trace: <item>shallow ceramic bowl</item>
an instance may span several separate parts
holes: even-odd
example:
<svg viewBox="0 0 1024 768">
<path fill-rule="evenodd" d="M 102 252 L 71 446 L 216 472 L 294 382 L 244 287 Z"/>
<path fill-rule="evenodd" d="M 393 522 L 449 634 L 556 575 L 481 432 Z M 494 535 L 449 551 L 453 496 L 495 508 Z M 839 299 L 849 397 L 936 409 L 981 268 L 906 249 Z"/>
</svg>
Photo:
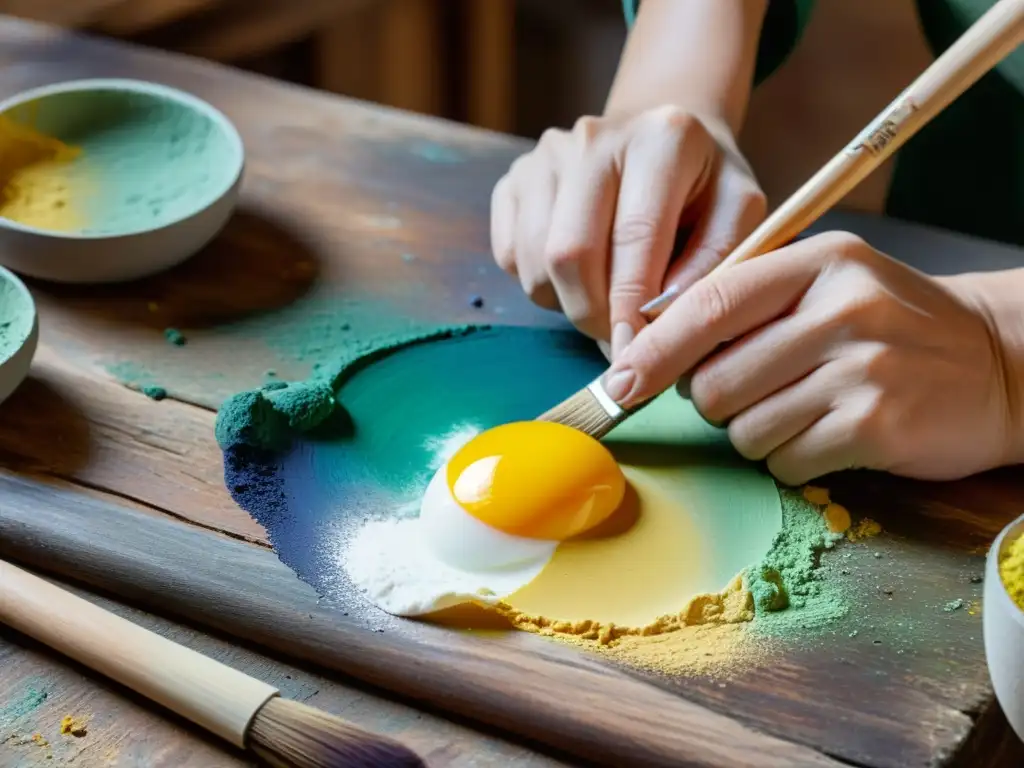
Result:
<svg viewBox="0 0 1024 768">
<path fill-rule="evenodd" d="M 42 168 L 47 193 L 22 198 L 30 208 L 28 215 L 10 209 L 6 192 L 0 211 L 0 262 L 23 275 L 67 283 L 120 282 L 159 272 L 190 258 L 220 231 L 235 208 L 244 167 L 244 148 L 237 130 L 223 114 L 205 102 L 179 90 L 149 82 L 120 79 L 93 79 L 67 82 L 30 90 L 0 103 L 0 149 L 25 129 L 63 141 L 75 157 Z M 12 168 L 0 162 L 0 183 L 6 189 L 17 172 L 38 173 L 37 161 L 18 160 Z"/>
<path fill-rule="evenodd" d="M 38 342 L 38 320 L 34 301 L 26 286 L 13 273 L 0 267 L 0 403 L 7 399 L 28 375 Z"/>
<path fill-rule="evenodd" d="M 984 641 L 988 666 L 995 693 L 1010 724 L 1020 738 L 1024 740 L 1024 612 L 1011 599 L 999 573 L 998 562 L 1001 555 L 1017 536 L 1024 534 L 1024 515 L 1003 530 L 992 546 L 987 559 L 984 589 L 983 620 Z"/>
</svg>

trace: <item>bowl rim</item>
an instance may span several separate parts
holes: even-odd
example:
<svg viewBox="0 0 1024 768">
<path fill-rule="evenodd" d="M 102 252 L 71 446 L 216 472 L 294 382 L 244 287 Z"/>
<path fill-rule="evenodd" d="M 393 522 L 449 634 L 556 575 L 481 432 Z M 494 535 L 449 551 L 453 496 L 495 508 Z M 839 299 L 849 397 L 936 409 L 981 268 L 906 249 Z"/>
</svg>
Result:
<svg viewBox="0 0 1024 768">
<path fill-rule="evenodd" d="M 998 560 L 1005 543 L 1013 536 L 1024 536 L 1024 514 L 1023 514 L 1005 526 L 993 542 L 987 556 L 994 565 L 995 579 L 1000 601 L 1005 601 L 1011 609 L 1010 614 L 1019 625 L 1024 629 L 1024 609 L 1012 599 L 1000 573 Z"/>
<path fill-rule="evenodd" d="M 108 233 L 64 232 L 34 227 L 0 216 L 0 226 L 22 232 L 56 239 L 89 241 L 96 240 L 112 240 L 165 230 L 203 212 L 228 195 L 238 183 L 244 171 L 246 161 L 244 143 L 235 125 L 223 112 L 199 97 L 175 87 L 152 81 L 127 78 L 83 78 L 62 81 L 21 91 L 0 101 L 0 116 L 26 102 L 57 94 L 85 91 L 116 91 L 142 93 L 167 98 L 209 117 L 221 129 L 231 145 L 237 158 L 237 166 L 225 184 L 192 210 L 160 225 Z"/>
<path fill-rule="evenodd" d="M 38 312 L 34 298 L 27 286 L 14 272 L 0 265 L 0 282 L 6 282 L 13 286 L 27 303 L 32 312 L 32 323 L 29 331 L 14 350 L 8 356 L 0 356 L 0 367 L 4 366 L 20 353 L 32 339 L 33 332 L 38 322 Z"/>
</svg>

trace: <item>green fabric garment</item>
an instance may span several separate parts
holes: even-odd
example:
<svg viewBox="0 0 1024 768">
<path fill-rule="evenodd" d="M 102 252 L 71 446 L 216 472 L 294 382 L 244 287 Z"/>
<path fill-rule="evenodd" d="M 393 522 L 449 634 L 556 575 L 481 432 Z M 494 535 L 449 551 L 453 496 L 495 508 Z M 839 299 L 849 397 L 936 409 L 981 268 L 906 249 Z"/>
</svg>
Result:
<svg viewBox="0 0 1024 768">
<path fill-rule="evenodd" d="M 763 26 L 762 37 L 755 69 L 754 81 L 759 84 L 781 65 L 796 45 L 805 27 L 815 0 L 770 0 Z M 623 6 L 627 24 L 632 27 L 641 0 L 623 0 Z"/>
<path fill-rule="evenodd" d="M 1024 48 L 1020 48 L 964 94 L 899 151 L 886 205 L 888 215 L 994 239 L 1024 245 Z M 756 78 L 762 80 L 783 62 L 798 42 L 815 0 L 771 0 L 763 29 Z M 918 0 L 917 6 L 922 28 L 936 56 L 941 53 L 992 6 L 995 0 Z M 640 0 L 624 0 L 627 21 L 632 22 Z"/>
</svg>

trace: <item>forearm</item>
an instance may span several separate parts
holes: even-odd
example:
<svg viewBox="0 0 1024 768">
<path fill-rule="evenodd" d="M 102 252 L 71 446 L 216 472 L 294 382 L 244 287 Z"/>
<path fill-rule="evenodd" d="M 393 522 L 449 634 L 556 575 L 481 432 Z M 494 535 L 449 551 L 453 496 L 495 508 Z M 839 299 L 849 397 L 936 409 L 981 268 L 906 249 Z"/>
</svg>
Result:
<svg viewBox="0 0 1024 768">
<path fill-rule="evenodd" d="M 1012 270 L 958 275 L 941 280 L 978 309 L 990 325 L 994 345 L 999 358 L 1007 396 L 1007 404 L 1015 438 L 1012 450 L 1013 462 L 1024 462 L 1024 267 Z"/>
<path fill-rule="evenodd" d="M 632 115 L 663 104 L 674 104 L 697 115 L 723 123 L 736 135 L 742 125 L 750 95 L 760 35 L 769 0 L 642 0 L 638 17 L 629 37 L 605 110 L 605 115 Z"/>
</svg>

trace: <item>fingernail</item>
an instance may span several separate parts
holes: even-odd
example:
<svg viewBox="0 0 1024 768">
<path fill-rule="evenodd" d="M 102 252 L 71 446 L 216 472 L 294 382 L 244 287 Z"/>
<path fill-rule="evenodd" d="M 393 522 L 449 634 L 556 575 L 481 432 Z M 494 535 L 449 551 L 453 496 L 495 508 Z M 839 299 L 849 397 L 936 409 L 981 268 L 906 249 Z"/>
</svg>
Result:
<svg viewBox="0 0 1024 768">
<path fill-rule="evenodd" d="M 608 342 L 601 340 L 596 341 L 598 347 L 601 352 L 610 363 L 613 359 L 611 347 Z"/>
<path fill-rule="evenodd" d="M 625 347 L 632 341 L 635 336 L 634 330 L 630 324 L 626 322 L 618 322 L 613 329 L 611 342 L 612 360 L 616 359 Z"/>
<path fill-rule="evenodd" d="M 617 370 L 613 367 L 604 377 L 602 384 L 606 394 L 618 404 L 624 405 L 626 400 L 633 390 L 637 381 L 636 373 L 628 368 Z"/>
</svg>

